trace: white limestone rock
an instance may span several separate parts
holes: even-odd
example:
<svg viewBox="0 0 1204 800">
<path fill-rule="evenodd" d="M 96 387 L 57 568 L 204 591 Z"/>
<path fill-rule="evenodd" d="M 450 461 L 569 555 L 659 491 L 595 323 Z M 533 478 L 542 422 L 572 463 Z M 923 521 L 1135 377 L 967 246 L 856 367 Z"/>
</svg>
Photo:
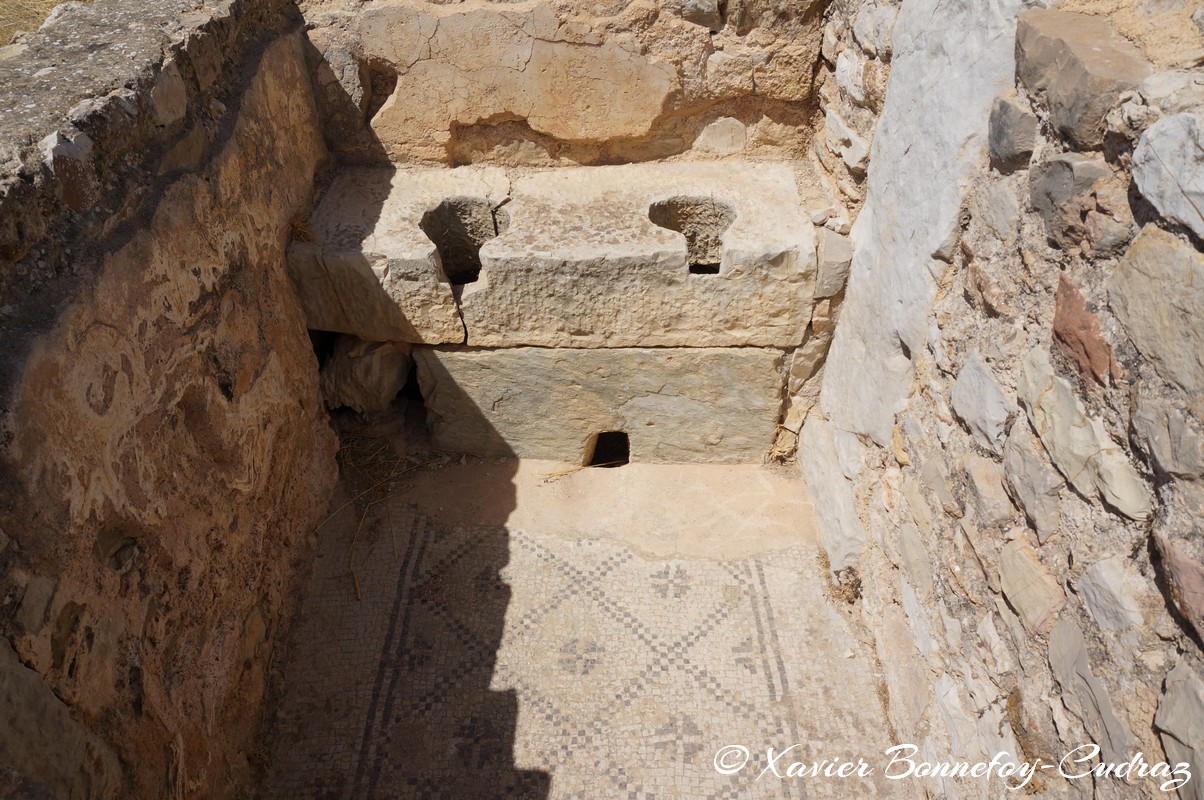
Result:
<svg viewBox="0 0 1204 800">
<path fill-rule="evenodd" d="M 898 11 L 890 6 L 866 4 L 859 9 L 854 21 L 853 32 L 857 41 L 868 55 L 884 60 L 889 60 L 891 55 L 891 38 Z"/>
<path fill-rule="evenodd" d="M 840 157 L 850 171 L 859 175 L 865 172 L 869 155 L 869 145 L 830 107 L 825 113 L 825 141 L 829 150 Z"/>
<path fill-rule="evenodd" d="M 822 500 L 816 503 L 816 513 L 819 523 L 821 544 L 828 558 L 830 569 L 835 572 L 854 566 L 866 545 L 867 535 L 857 513 L 853 484 L 842 471 L 840 462 L 834 455 L 836 447 L 832 425 L 819 414 L 813 412 L 807 419 L 799 439 L 799 462 L 811 496 Z"/>
<path fill-rule="evenodd" d="M 954 384 L 951 398 L 953 410 L 966 426 L 979 444 L 997 454 L 1002 453 L 1008 422 L 1015 412 L 1015 407 L 1000 391 L 989 369 L 977 351 L 973 349 L 962 368 Z"/>
<path fill-rule="evenodd" d="M 864 81 L 864 73 L 865 61 L 848 50 L 844 50 L 837 57 L 835 71 L 835 76 L 837 85 L 855 105 L 864 105 L 866 101 L 866 89 Z"/>
<path fill-rule="evenodd" d="M 1018 390 L 1019 397 L 1026 409 L 1029 420 L 1057 468 L 1078 491 L 1088 497 L 1099 495 L 1107 504 L 1129 518 L 1140 521 L 1147 519 L 1152 511 L 1151 490 L 1129 462 L 1123 450 L 1111 439 L 1098 419 L 1089 418 L 1069 383 L 1055 374 L 1046 351 L 1035 347 L 1024 359 Z"/>
<path fill-rule="evenodd" d="M 816 298 L 825 298 L 834 296 L 844 289 L 853 254 L 852 246 L 848 237 L 822 227 L 818 232 L 818 243 L 817 256 L 818 266 L 816 284 L 814 294 Z"/>
<path fill-rule="evenodd" d="M 1143 133 L 1133 154 L 1133 178 L 1140 192 L 1166 219 L 1188 227 L 1199 237 L 1204 238 L 1204 113 L 1177 113 L 1158 120 Z"/>
<path fill-rule="evenodd" d="M 1058 582 L 1040 560 L 1035 550 L 1021 538 L 1015 538 L 1002 548 L 999 559 L 999 582 L 1004 595 L 1030 633 L 1046 634 L 1052 626 L 1065 602 L 1065 594 Z"/>
<path fill-rule="evenodd" d="M 747 130 L 744 124 L 734 117 L 720 117 L 705 126 L 693 143 L 693 149 L 718 155 L 728 155 L 740 152 L 745 148 L 747 140 Z"/>
<path fill-rule="evenodd" d="M 1058 529 L 1061 519 L 1060 495 L 1064 482 L 1056 471 L 1037 450 L 1030 428 L 1024 421 L 1013 425 L 1004 447 L 1004 468 L 1009 492 L 1035 530 L 1040 543 L 1047 541 Z"/>
<path fill-rule="evenodd" d="M 565 348 L 445 349 L 415 347 L 413 353 L 433 440 L 440 449 L 489 457 L 516 456 L 583 463 L 595 435 L 610 431 L 628 433 L 631 460 L 648 463 L 760 463 L 772 444 L 781 407 L 780 350 L 752 348 L 569 349 Z"/>
<path fill-rule="evenodd" d="M 1106 630 L 1120 630 L 1143 623 L 1144 619 L 1133 593 L 1125 559 L 1120 556 L 1111 556 L 1100 560 L 1089 566 L 1078 583 L 1077 589 L 1084 598 L 1088 612 L 1099 627 Z"/>
<path fill-rule="evenodd" d="M 1204 682 L 1184 658 L 1166 677 L 1164 689 L 1154 720 L 1169 760 L 1173 764 L 1186 763 L 1192 779 L 1179 789 L 1180 800 L 1204 800 L 1204 738 Z"/>
<path fill-rule="evenodd" d="M 968 0 L 916 0 L 902 5 L 893 29 L 891 70 L 882 114 L 877 124 L 871 153 L 866 202 L 850 234 L 855 249 L 846 296 L 824 377 L 821 405 L 834 426 L 870 437 L 883 448 L 890 445 L 895 413 L 904 407 L 912 380 L 912 355 L 924 347 L 929 307 L 935 292 L 935 278 L 946 266 L 930 257 L 956 230 L 969 176 L 985 158 L 988 112 L 995 96 L 1014 83 L 1014 27 L 1021 0 L 990 0 L 985 4 Z"/>
<path fill-rule="evenodd" d="M 1204 393 L 1204 289 L 1204 255 L 1182 239 L 1149 223 L 1144 227 L 1112 274 L 1108 302 L 1137 347 L 1163 378 L 1176 384 L 1191 396 Z"/>
</svg>

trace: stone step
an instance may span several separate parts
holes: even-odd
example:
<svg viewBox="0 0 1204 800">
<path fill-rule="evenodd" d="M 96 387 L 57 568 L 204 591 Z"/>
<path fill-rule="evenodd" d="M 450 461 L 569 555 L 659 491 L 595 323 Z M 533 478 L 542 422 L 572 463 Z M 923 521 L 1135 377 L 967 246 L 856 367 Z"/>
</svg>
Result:
<svg viewBox="0 0 1204 800">
<path fill-rule="evenodd" d="M 336 178 L 288 256 L 312 328 L 351 333 L 366 339 L 483 346 L 608 347 L 793 347 L 800 343 L 807 324 L 815 279 L 815 233 L 803 210 L 793 171 L 787 164 L 727 161 L 572 168 L 534 173 L 511 182 L 500 168 L 486 167 L 429 170 L 349 168 Z"/>
</svg>

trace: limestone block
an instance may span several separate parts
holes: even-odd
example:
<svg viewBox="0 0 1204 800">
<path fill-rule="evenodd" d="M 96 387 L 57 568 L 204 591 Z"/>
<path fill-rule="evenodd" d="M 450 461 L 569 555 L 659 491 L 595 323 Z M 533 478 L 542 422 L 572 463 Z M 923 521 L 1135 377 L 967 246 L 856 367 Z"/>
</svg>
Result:
<svg viewBox="0 0 1204 800">
<path fill-rule="evenodd" d="M 745 147 L 747 142 L 747 130 L 744 124 L 734 117 L 720 117 L 707 125 L 699 134 L 693 144 L 693 149 L 720 155 L 728 155 L 742 151 Z"/>
<path fill-rule="evenodd" d="M 1204 478 L 1204 434 L 1195 420 L 1163 400 L 1155 397 L 1142 396 L 1139 400 L 1132 422 L 1136 440 L 1151 457 L 1160 470 L 1176 477 L 1191 479 Z"/>
<path fill-rule="evenodd" d="M 1002 452 L 1008 421 L 1015 412 L 1015 407 L 1000 391 L 989 369 L 976 350 L 970 353 L 953 386 L 951 399 L 954 412 L 964 422 L 976 441 L 984 447 L 998 454 Z"/>
<path fill-rule="evenodd" d="M 1036 531 L 1039 542 L 1043 543 L 1056 532 L 1060 524 L 1060 492 L 1065 483 L 1037 450 L 1029 426 L 1022 421 L 1013 426 L 1004 447 L 1004 468 L 1009 492 Z"/>
<path fill-rule="evenodd" d="M 784 166 L 727 161 L 705 163 L 649 164 L 551 170 L 516 180 L 511 202 L 504 207 L 510 227 L 480 248 L 480 279 L 464 287 L 460 302 L 469 345 L 492 347 L 527 345 L 552 347 L 743 346 L 791 347 L 800 343 L 808 322 L 815 277 L 815 231 L 802 212 L 793 173 Z"/>
<path fill-rule="evenodd" d="M 321 370 L 321 387 L 327 408 L 349 407 L 362 415 L 386 410 L 405 384 L 411 369 L 410 348 L 407 344 L 387 342 L 383 343 L 369 342 L 349 336 L 341 336 L 335 345 L 334 352 Z"/>
<path fill-rule="evenodd" d="M 866 90 L 864 77 L 865 61 L 846 49 L 838 55 L 835 68 L 835 76 L 837 85 L 855 105 L 864 105 L 866 101 Z"/>
<path fill-rule="evenodd" d="M 1049 648 L 1049 661 L 1051 669 L 1061 688 L 1063 704 L 1081 719 L 1086 729 L 1100 747 L 1105 761 L 1118 763 L 1130 755 L 1129 749 L 1136 741 L 1124 722 L 1114 712 L 1106 689 L 1091 671 L 1086 645 L 1081 631 L 1071 617 L 1063 617 L 1050 635 Z"/>
<path fill-rule="evenodd" d="M 1081 373 L 1092 378 L 1101 385 L 1108 386 L 1111 380 L 1120 376 L 1120 369 L 1112 355 L 1111 347 L 1101 332 L 1098 316 L 1087 308 L 1085 299 L 1077 287 L 1064 273 L 1060 273 L 1053 326 L 1055 339 L 1065 354 L 1077 364 Z"/>
<path fill-rule="evenodd" d="M 1184 658 L 1167 675 L 1162 696 L 1154 720 L 1154 725 L 1159 731 L 1169 762 L 1174 765 L 1187 763 L 1191 778 L 1185 785 L 1179 787 L 1179 797 L 1183 800 L 1204 800 L 1204 741 L 1204 682 Z"/>
<path fill-rule="evenodd" d="M 650 60 L 633 41 L 602 39 L 598 33 L 562 25 L 547 3 L 418 5 L 395 1 L 374 3 L 354 18 L 364 55 L 389 63 L 397 72 L 396 85 L 370 124 L 393 160 L 415 157 L 443 161 L 453 128 L 499 118 L 523 118 L 532 130 L 564 140 L 589 141 L 636 137 L 646 134 L 680 81 L 672 64 Z"/>
<path fill-rule="evenodd" d="M 1164 379 L 1176 384 L 1190 395 L 1204 394 L 1204 316 L 1199 312 L 1204 306 L 1204 255 L 1180 238 L 1151 224 L 1144 227 L 1112 275 L 1109 296 L 1110 305 L 1136 346 Z"/>
<path fill-rule="evenodd" d="M 853 254 L 852 245 L 848 237 L 822 227 L 818 232 L 818 248 L 817 252 L 818 268 L 815 291 L 815 297 L 820 298 L 832 297 L 843 290 L 847 277 Z"/>
<path fill-rule="evenodd" d="M 578 349 L 518 348 L 495 350 L 416 347 L 414 356 L 434 442 L 444 450 L 482 455 L 554 459 L 582 464 L 594 438 L 600 432 L 619 431 L 628 434 L 631 461 L 654 463 L 760 463 L 773 441 L 781 405 L 780 350 L 749 348 Z"/>
<path fill-rule="evenodd" d="M 1027 165 L 1034 149 L 1037 130 L 1037 118 L 1025 103 L 1020 102 L 1013 96 L 1002 95 L 997 97 L 991 109 L 989 121 L 989 147 L 992 160 L 1000 169 L 1010 171 Z"/>
<path fill-rule="evenodd" d="M 1031 633 L 1043 634 L 1049 631 L 1065 603 L 1065 595 L 1060 585 L 1040 560 L 1035 550 L 1022 539 L 1013 539 L 1002 548 L 999 560 L 1000 585 L 1008 602 L 1017 612 L 1026 629 Z"/>
<path fill-rule="evenodd" d="M 898 10 L 888 5 L 865 4 L 859 9 L 854 21 L 853 32 L 857 41 L 867 54 L 888 61 L 891 54 L 891 38 Z"/>
<path fill-rule="evenodd" d="M 186 86 L 175 60 L 167 60 L 164 64 L 150 94 L 152 117 L 156 125 L 163 127 L 172 125 L 183 119 L 187 111 L 188 98 Z"/>
<path fill-rule="evenodd" d="M 816 512 L 819 524 L 821 544 L 828 559 L 830 568 L 834 573 L 854 566 L 866 546 L 867 534 L 858 516 L 853 485 L 842 470 L 840 459 L 836 457 L 837 448 L 832 425 L 818 413 L 813 412 L 807 419 L 799 439 L 798 459 L 811 496 L 824 499 L 816 504 Z"/>
<path fill-rule="evenodd" d="M 1084 598 L 1087 609 L 1092 618 L 1100 628 L 1108 630 L 1121 630 L 1145 622 L 1132 591 L 1131 580 L 1128 574 L 1125 559 L 1120 556 L 1110 556 L 1090 565 L 1078 583 L 1077 589 Z"/>
<path fill-rule="evenodd" d="M 70 709 L 49 688 L 38 673 L 23 666 L 6 638 L 0 637 L 0 705 L 4 710 L 4 725 L 0 727 L 0 764 L 15 768 L 19 773 L 51 790 L 47 796 L 62 798 L 93 798 L 103 800 L 117 797 L 122 787 L 122 774 L 119 760 L 105 742 L 74 719 Z"/>
<path fill-rule="evenodd" d="M 1114 32 L 1106 17 L 1037 8 L 1032 8 L 1019 15 L 1016 36 L 1016 75 L 1031 93 L 1044 93 L 1053 125 L 1080 148 L 1096 148 L 1103 142 L 1103 119 L 1122 92 L 1136 87 L 1153 70 L 1138 49 Z"/>
<path fill-rule="evenodd" d="M 968 480 L 970 491 L 974 499 L 980 522 L 984 525 L 997 525 L 1008 520 L 1012 516 L 1013 508 L 1003 484 L 1003 470 L 994 461 L 975 455 L 968 455 L 963 459 L 962 466 Z"/>
<path fill-rule="evenodd" d="M 450 239 L 470 240 L 472 233 L 465 224 L 500 203 L 507 197 L 510 183 L 500 169 L 469 167 L 451 170 L 401 170 L 354 168 L 338 174 L 312 215 L 305 235 L 294 240 L 288 251 L 289 266 L 311 329 L 342 332 L 372 341 L 402 341 L 420 343 L 463 343 L 464 333 L 451 286 L 435 244 L 423 229 L 423 222 L 432 213 L 442 230 L 451 226 Z M 465 212 L 460 218 L 453 207 L 446 216 L 437 213 L 445 202 L 460 200 Z"/>
<path fill-rule="evenodd" d="M 1143 133 L 1133 155 L 1133 177 L 1140 191 L 1166 219 L 1188 227 L 1199 237 L 1204 238 L 1204 113 L 1180 113 L 1160 119 Z"/>
<path fill-rule="evenodd" d="M 1123 451 L 1109 436 L 1098 419 L 1087 417 L 1083 406 L 1068 383 L 1054 373 L 1047 352 L 1036 347 L 1024 359 L 1017 394 L 1026 408 L 1030 422 L 1057 468 L 1078 491 L 1088 497 L 1097 494 L 1112 507 L 1130 519 L 1141 520 L 1148 518 L 1152 510 L 1152 498 L 1149 488 L 1129 462 Z"/>
<path fill-rule="evenodd" d="M 864 173 L 867 167 L 869 155 L 869 145 L 830 107 L 825 113 L 825 140 L 829 150 L 839 156 L 850 171 L 859 175 Z"/>
<path fill-rule="evenodd" d="M 29 581 L 25 588 L 16 616 L 16 621 L 23 631 L 30 633 L 36 633 L 45 622 L 47 613 L 56 585 L 55 579 L 43 576 L 34 576 Z"/>
<path fill-rule="evenodd" d="M 914 0 L 901 5 L 892 34 L 892 60 L 883 109 L 876 127 L 866 183 L 866 202 L 850 234 L 855 248 L 846 295 L 824 375 L 821 403 L 824 413 L 838 428 L 867 436 L 882 447 L 890 446 L 896 413 L 906 406 L 914 375 L 912 356 L 925 348 L 929 311 L 942 265 L 933 264 L 932 256 L 960 227 L 965 191 L 985 155 L 989 107 L 1000 91 L 1014 82 L 1014 19 L 1022 4 L 1017 0 L 999 0 L 988 15 L 973 0 Z"/>
<path fill-rule="evenodd" d="M 76 211 L 88 210 L 100 195 L 92 160 L 92 143 L 90 137 L 82 133 L 67 137 L 55 131 L 40 141 L 39 146 L 45 164 L 53 173 L 59 185 L 62 199 L 69 208 Z"/>
</svg>

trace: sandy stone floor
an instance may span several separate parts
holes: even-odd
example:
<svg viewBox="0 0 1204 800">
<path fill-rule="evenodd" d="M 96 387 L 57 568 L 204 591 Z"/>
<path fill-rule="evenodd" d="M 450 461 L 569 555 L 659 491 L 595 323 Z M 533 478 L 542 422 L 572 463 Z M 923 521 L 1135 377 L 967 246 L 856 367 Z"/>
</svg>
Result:
<svg viewBox="0 0 1204 800">
<path fill-rule="evenodd" d="M 875 661 L 826 594 L 816 560 L 812 507 L 793 471 L 758 467 L 671 467 L 636 465 L 552 477 L 565 466 L 543 462 L 468 462 L 417 473 L 408 489 L 377 506 L 356 535 L 360 515 L 351 506 L 320 530 L 318 557 L 283 665 L 284 697 L 268 736 L 270 767 L 263 794 L 266 798 L 659 798 L 777 798 L 886 796 L 891 788 L 867 779 L 760 778 L 767 747 L 800 746 L 783 762 L 877 756 L 888 744 Z M 720 775 L 713 766 L 717 751 L 730 744 L 749 747 L 752 761 L 736 775 Z"/>
</svg>

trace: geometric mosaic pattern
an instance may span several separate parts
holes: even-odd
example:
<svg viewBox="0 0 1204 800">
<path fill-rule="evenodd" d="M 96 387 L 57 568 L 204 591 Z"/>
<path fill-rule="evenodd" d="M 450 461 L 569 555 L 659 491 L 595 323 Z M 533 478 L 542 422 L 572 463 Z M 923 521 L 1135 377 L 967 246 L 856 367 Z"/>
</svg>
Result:
<svg viewBox="0 0 1204 800">
<path fill-rule="evenodd" d="M 820 589 L 812 551 L 777 552 L 731 561 L 644 558 L 618 542 L 568 539 L 500 528 L 442 528 L 395 503 L 360 534 L 349 562 L 354 525 L 332 523 L 320 538 L 320 556 L 297 620 L 282 677 L 286 691 L 271 727 L 266 799 L 365 800 L 376 798 L 603 798 L 607 799 L 869 797 L 890 794 L 877 782 L 756 778 L 759 765 L 727 777 L 713 769 L 714 753 L 726 744 L 744 744 L 760 759 L 766 748 L 797 744 L 800 760 L 877 754 L 886 744 L 872 663 Z"/>
</svg>

